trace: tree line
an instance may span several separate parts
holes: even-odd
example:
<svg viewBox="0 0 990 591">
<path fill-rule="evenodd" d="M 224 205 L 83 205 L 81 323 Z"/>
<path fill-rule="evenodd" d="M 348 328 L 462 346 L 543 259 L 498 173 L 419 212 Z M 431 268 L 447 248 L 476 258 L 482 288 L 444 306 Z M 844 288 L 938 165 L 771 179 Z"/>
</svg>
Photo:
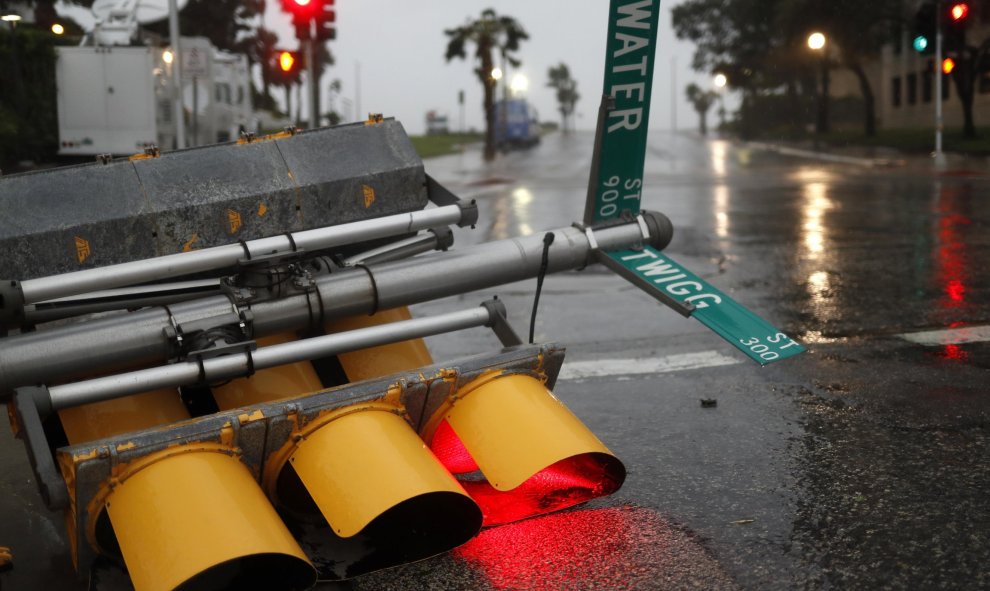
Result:
<svg viewBox="0 0 990 591">
<path fill-rule="evenodd" d="M 856 77 L 862 99 L 862 127 L 867 136 L 875 136 L 877 128 L 876 99 L 877 94 L 866 68 L 868 62 L 879 58 L 882 46 L 900 42 L 903 31 L 910 31 L 918 6 L 917 0 L 688 0 L 672 9 L 674 31 L 678 38 L 693 42 L 696 48 L 692 65 L 696 70 L 727 75 L 730 88 L 741 92 L 743 99 L 739 114 L 740 131 L 745 134 L 767 126 L 761 115 L 769 109 L 779 118 L 777 122 L 799 130 L 807 123 L 817 83 L 819 57 L 807 50 L 807 37 L 813 31 L 820 31 L 827 36 L 829 67 L 848 69 Z M 971 40 L 958 51 L 957 67 L 951 76 L 963 105 L 966 137 L 975 137 L 972 108 L 975 81 L 983 69 L 990 66 L 990 40 Z"/>
</svg>

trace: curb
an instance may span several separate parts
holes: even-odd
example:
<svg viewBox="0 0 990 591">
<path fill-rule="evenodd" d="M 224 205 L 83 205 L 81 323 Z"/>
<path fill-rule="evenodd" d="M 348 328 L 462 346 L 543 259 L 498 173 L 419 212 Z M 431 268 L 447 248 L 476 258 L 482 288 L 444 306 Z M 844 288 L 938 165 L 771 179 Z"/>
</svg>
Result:
<svg viewBox="0 0 990 591">
<path fill-rule="evenodd" d="M 846 156 L 819 151 L 813 151 L 760 142 L 745 142 L 744 145 L 755 149 L 767 151 L 795 157 L 860 166 L 870 168 L 887 168 L 902 167 L 906 165 L 906 160 L 902 159 L 878 158 L 869 158 Z"/>
</svg>

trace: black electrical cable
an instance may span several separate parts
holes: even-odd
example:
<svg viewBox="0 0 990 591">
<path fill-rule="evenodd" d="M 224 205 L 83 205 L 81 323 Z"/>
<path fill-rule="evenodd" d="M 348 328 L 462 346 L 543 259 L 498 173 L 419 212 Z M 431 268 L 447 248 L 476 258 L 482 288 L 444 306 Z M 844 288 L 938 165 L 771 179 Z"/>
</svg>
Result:
<svg viewBox="0 0 990 591">
<path fill-rule="evenodd" d="M 532 312 L 529 336 L 529 343 L 533 345 L 534 339 L 535 325 L 538 307 L 543 284 L 547 269 L 549 260 L 549 249 L 555 238 L 555 235 L 552 231 L 544 235 L 543 242 L 544 246 L 543 248 L 541 265 L 537 279 L 537 285 Z"/>
</svg>

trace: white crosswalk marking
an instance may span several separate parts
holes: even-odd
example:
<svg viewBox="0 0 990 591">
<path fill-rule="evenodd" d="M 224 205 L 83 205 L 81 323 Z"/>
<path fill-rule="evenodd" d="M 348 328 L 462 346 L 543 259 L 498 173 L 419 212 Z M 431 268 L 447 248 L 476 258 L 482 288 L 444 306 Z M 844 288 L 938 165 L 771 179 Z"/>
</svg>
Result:
<svg viewBox="0 0 990 591">
<path fill-rule="evenodd" d="M 596 377 L 653 374 L 707 368 L 741 363 L 740 359 L 726 356 L 714 351 L 698 352 L 672 355 L 663 357 L 647 358 L 604 359 L 591 361 L 565 362 L 559 376 L 560 380 L 577 380 Z"/>
<path fill-rule="evenodd" d="M 944 329 L 901 334 L 899 337 L 908 341 L 926 346 L 956 345 L 960 344 L 990 341 L 990 326 L 972 326 L 966 327 Z"/>
</svg>

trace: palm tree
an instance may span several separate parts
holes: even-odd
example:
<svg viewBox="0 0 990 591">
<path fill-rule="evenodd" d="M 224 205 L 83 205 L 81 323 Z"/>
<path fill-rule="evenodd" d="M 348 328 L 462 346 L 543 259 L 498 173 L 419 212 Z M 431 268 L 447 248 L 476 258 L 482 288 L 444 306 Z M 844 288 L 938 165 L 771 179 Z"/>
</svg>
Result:
<svg viewBox="0 0 990 591">
<path fill-rule="evenodd" d="M 468 20 L 464 25 L 443 31 L 449 38 L 445 57 L 448 62 L 454 58 L 467 59 L 466 47 L 469 42 L 475 45 L 475 56 L 480 63 L 475 72 L 484 87 L 484 107 L 486 118 L 486 133 L 484 158 L 489 161 L 495 159 L 495 93 L 497 81 L 492 75 L 494 66 L 493 51 L 497 50 L 505 61 L 517 68 L 521 62 L 509 53 L 518 51 L 520 41 L 528 39 L 528 35 L 519 23 L 512 17 L 498 16 L 493 9 L 485 9 L 478 20 Z"/>
<path fill-rule="evenodd" d="M 556 97 L 558 101 L 558 109 L 562 118 L 562 130 L 567 133 L 568 127 L 568 122 L 574 112 L 576 103 L 580 97 L 579 93 L 576 90 L 577 82 L 572 79 L 567 65 L 562 62 L 557 66 L 551 67 L 548 72 L 548 76 L 549 80 L 547 86 L 556 89 Z"/>
<path fill-rule="evenodd" d="M 717 97 L 716 93 L 712 91 L 704 91 L 696 84 L 692 83 L 687 86 L 686 92 L 687 97 L 699 115 L 700 120 L 699 124 L 701 136 L 707 134 L 707 113 Z"/>
</svg>

